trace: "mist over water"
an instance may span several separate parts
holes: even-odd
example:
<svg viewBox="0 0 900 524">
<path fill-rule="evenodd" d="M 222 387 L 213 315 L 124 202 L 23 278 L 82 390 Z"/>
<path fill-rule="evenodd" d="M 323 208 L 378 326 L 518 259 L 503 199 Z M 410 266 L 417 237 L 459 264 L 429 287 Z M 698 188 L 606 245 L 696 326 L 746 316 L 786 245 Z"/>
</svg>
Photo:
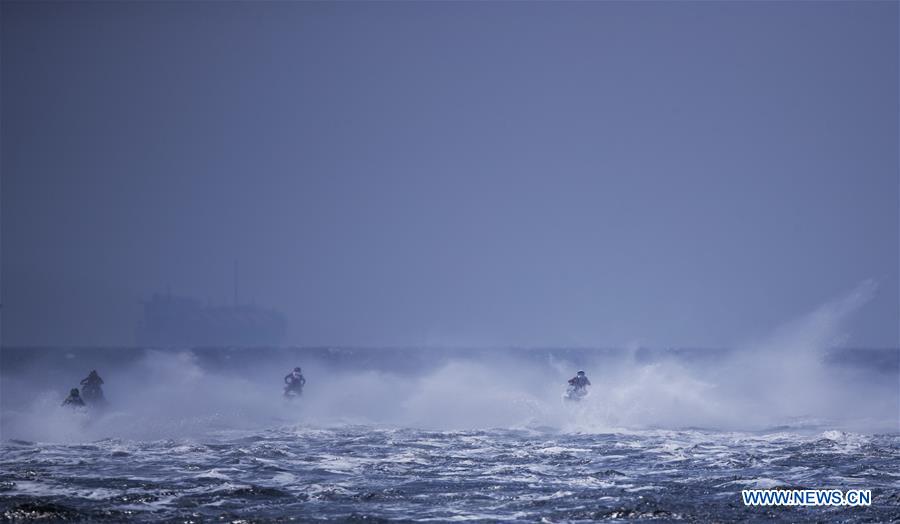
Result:
<svg viewBox="0 0 900 524">
<path fill-rule="evenodd" d="M 114 362 L 85 362 L 76 350 L 48 350 L 65 355 L 66 374 L 47 373 L 47 361 L 39 359 L 3 369 L 2 438 L 63 442 L 113 437 L 139 439 L 172 438 L 201 435 L 210 430 L 259 428 L 288 424 L 315 426 L 361 424 L 447 430 L 550 427 L 565 431 L 606 432 L 614 430 L 703 428 L 722 430 L 761 430 L 780 426 L 892 431 L 898 429 L 897 371 L 866 363 L 871 354 L 846 352 L 843 364 L 829 361 L 829 353 L 844 340 L 843 323 L 870 300 L 877 287 L 867 280 L 848 293 L 781 327 L 770 336 L 733 350 L 681 353 L 673 351 L 507 350 L 461 351 L 430 349 L 398 351 L 382 350 L 334 350 L 316 353 L 265 351 L 256 359 L 250 350 L 161 351 L 147 350 Z M 74 414 L 59 405 L 67 390 L 92 368 L 100 370 L 111 407 L 99 414 Z M 585 369 L 594 384 L 588 399 L 573 405 L 562 401 L 565 382 L 578 369 Z M 302 400 L 288 403 L 281 398 L 282 376 L 295 365 L 303 366 L 308 383 Z M 377 366 L 358 362 L 363 355 L 377 355 Z"/>
</svg>

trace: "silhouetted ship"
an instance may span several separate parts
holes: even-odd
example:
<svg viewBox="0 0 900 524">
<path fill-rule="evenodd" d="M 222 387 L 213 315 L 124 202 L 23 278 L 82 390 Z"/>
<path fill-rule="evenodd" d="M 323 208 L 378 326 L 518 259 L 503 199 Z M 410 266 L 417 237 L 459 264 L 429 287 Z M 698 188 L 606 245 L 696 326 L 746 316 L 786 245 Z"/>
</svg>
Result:
<svg viewBox="0 0 900 524">
<path fill-rule="evenodd" d="M 275 346 L 282 340 L 286 326 L 285 316 L 278 311 L 252 305 L 212 306 L 195 299 L 167 294 L 154 294 L 151 299 L 143 302 L 143 317 L 138 326 L 137 339 L 139 345 L 149 347 L 180 347 Z"/>
</svg>

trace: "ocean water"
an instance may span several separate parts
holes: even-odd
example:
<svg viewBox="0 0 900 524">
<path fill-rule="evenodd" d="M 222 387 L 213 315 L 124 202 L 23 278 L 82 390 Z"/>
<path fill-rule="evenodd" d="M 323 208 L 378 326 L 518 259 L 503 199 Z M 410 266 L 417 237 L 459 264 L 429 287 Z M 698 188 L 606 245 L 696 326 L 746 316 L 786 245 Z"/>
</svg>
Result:
<svg viewBox="0 0 900 524">
<path fill-rule="evenodd" d="M 781 410 L 770 409 L 773 396 L 746 393 L 747 376 L 732 375 L 720 383 L 710 380 L 730 368 L 730 357 L 718 353 L 634 354 L 552 351 L 485 356 L 485 352 L 454 352 L 418 361 L 410 353 L 325 350 L 285 351 L 4 350 L 2 354 L 2 408 L 0 454 L 0 519 L 16 521 L 137 521 L 210 522 L 347 520 L 556 522 L 645 520 L 890 522 L 900 518 L 900 438 L 895 351 L 842 354 L 821 359 L 811 382 L 797 375 L 792 396 Z M 871 489 L 874 496 L 870 507 L 751 508 L 741 504 L 742 488 Z M 65 391 L 92 368 L 100 368 L 111 405 L 106 411 L 73 412 L 58 405 Z M 560 398 L 575 363 L 586 363 L 595 386 L 584 403 L 567 403 Z M 293 362 L 302 362 L 310 384 L 302 399 L 290 403 L 280 399 L 280 380 Z M 816 386 L 822 379 L 850 404 L 830 404 Z"/>
<path fill-rule="evenodd" d="M 0 455 L 0 506 L 4 518 L 219 521 L 298 519 L 347 520 L 351 519 L 434 520 L 564 521 L 639 519 L 718 521 L 777 519 L 791 521 L 887 522 L 900 517 L 900 435 L 863 435 L 831 431 L 807 435 L 786 431 L 759 434 L 701 431 L 649 431 L 590 434 L 537 430 L 432 431 L 364 426 L 317 428 L 287 426 L 257 431 L 224 431 L 199 439 L 132 440 L 106 439 L 85 443 L 53 444 L 13 440 L 4 443 Z M 866 508 L 747 508 L 741 504 L 740 489 L 781 487 L 799 488 L 833 487 L 873 489 L 873 505 Z"/>
</svg>

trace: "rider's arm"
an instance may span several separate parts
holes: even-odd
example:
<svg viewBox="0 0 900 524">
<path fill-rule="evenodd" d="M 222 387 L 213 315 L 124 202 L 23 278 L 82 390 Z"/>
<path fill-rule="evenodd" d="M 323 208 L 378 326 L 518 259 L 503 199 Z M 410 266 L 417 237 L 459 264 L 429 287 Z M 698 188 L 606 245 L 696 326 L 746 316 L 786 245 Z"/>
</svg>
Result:
<svg viewBox="0 0 900 524">
<path fill-rule="evenodd" d="M 299 382 L 301 386 L 304 386 L 306 382 L 306 380 L 304 376 L 302 374 L 299 379 Z"/>
<path fill-rule="evenodd" d="M 586 385 L 592 385 L 590 381 L 587 377 L 585 377 L 585 381 Z"/>
</svg>

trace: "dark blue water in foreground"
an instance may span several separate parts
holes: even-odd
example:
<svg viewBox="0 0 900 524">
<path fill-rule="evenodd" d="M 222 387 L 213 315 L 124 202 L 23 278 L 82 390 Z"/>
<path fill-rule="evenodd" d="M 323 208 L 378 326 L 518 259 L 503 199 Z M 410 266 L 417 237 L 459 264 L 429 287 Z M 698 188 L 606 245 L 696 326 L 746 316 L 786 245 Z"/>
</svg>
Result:
<svg viewBox="0 0 900 524">
<path fill-rule="evenodd" d="M 636 519 L 719 521 L 765 519 L 864 522 L 886 522 L 900 517 L 900 435 L 867 436 L 835 432 L 807 435 L 789 432 L 751 434 L 696 431 L 650 431 L 609 434 L 566 434 L 542 430 L 432 432 L 419 430 L 354 427 L 323 429 L 283 427 L 256 432 L 224 432 L 201 439 L 146 441 L 105 440 L 78 444 L 42 444 L 20 441 L 4 442 L 0 456 L 0 509 L 4 518 L 215 521 L 300 519 L 484 520 L 535 522 Z M 798 488 L 831 487 L 873 489 L 873 506 L 866 508 L 745 508 L 740 501 L 740 489 L 752 487 L 768 488 L 779 486 Z"/>
</svg>

